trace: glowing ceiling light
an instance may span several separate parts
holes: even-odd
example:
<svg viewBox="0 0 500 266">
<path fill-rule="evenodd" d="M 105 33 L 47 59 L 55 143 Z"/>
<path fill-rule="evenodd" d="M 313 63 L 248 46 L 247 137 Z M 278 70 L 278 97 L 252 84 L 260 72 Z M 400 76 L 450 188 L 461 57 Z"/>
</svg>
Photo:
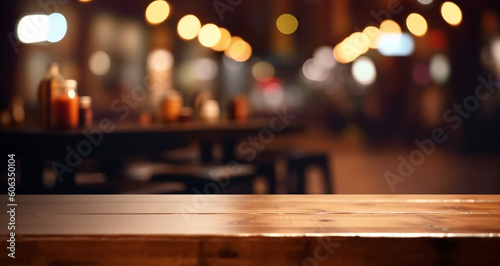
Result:
<svg viewBox="0 0 500 266">
<path fill-rule="evenodd" d="M 384 20 L 380 25 L 380 32 L 383 33 L 402 33 L 401 28 L 395 21 L 391 20 Z"/>
<path fill-rule="evenodd" d="M 211 47 L 214 50 L 220 52 L 225 50 L 230 46 L 231 42 L 231 35 L 229 31 L 227 29 L 223 28 L 219 28 L 220 30 L 221 36 L 219 41 L 215 46 Z"/>
<path fill-rule="evenodd" d="M 190 14 L 183 17 L 179 20 L 177 27 L 177 31 L 179 36 L 183 39 L 187 40 L 191 40 L 197 37 L 201 27 L 201 24 L 199 20 L 196 16 Z"/>
<path fill-rule="evenodd" d="M 413 35 L 418 36 L 423 36 L 427 31 L 427 27 L 428 29 L 427 23 L 424 17 L 416 13 L 413 13 L 408 16 L 406 20 L 406 24 L 408 29 Z"/>
<path fill-rule="evenodd" d="M 442 4 L 441 9 L 441 13 L 444 20 L 449 24 L 454 26 L 459 25 L 462 20 L 462 13 L 460 8 L 455 3 L 451 2 L 446 2 Z"/>
<path fill-rule="evenodd" d="M 283 14 L 278 17 L 278 18 L 276 22 L 276 26 L 279 31 L 284 34 L 291 34 L 295 32 L 297 30 L 298 26 L 298 20 L 293 15 L 289 14 Z"/>
<path fill-rule="evenodd" d="M 239 37 L 232 37 L 231 44 L 225 52 L 227 56 L 231 58 L 236 61 L 241 62 L 247 61 L 251 56 L 252 54 L 252 49 L 250 45 Z"/>
<path fill-rule="evenodd" d="M 355 32 L 349 36 L 344 42 L 348 45 L 350 49 L 354 50 L 358 55 L 358 56 L 363 54 L 366 53 L 369 49 L 370 43 L 370 39 L 364 34 L 360 32 Z"/>
<path fill-rule="evenodd" d="M 337 62 L 345 64 L 353 61 L 358 57 L 361 55 L 356 51 L 344 40 L 345 41 L 343 41 L 337 45 L 335 47 L 333 51 L 334 58 L 335 58 Z"/>
<path fill-rule="evenodd" d="M 216 45 L 220 41 L 221 37 L 221 32 L 219 28 L 215 24 L 209 23 L 210 24 L 205 24 L 203 27 L 202 26 L 198 35 L 198 39 L 200 43 L 201 44 L 206 47 L 212 47 Z"/>
<path fill-rule="evenodd" d="M 380 31 L 377 27 L 371 26 L 369 26 L 365 28 L 362 33 L 369 38 L 369 47 L 373 49 L 376 49 L 379 36 L 380 36 Z"/>
<path fill-rule="evenodd" d="M 147 8 L 145 12 L 145 16 L 147 21 L 151 24 L 155 25 L 160 23 L 166 20 L 169 15 L 170 11 L 170 7 L 168 3 L 166 1 L 158 0 L 150 3 Z"/>
</svg>

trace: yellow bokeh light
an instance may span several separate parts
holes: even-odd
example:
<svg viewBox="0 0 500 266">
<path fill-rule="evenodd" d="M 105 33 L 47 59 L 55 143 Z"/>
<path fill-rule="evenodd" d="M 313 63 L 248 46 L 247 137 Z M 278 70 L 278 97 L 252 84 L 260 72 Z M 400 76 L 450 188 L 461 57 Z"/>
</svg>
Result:
<svg viewBox="0 0 500 266">
<path fill-rule="evenodd" d="M 335 47 L 333 51 L 334 57 L 339 63 L 347 64 L 353 61 L 360 56 L 360 53 L 356 52 L 356 50 L 350 45 L 346 42 L 346 38 L 344 41 L 340 43 L 336 46 Z"/>
<path fill-rule="evenodd" d="M 384 20 L 380 25 L 380 32 L 383 33 L 402 33 L 401 27 L 394 21 L 392 20 Z"/>
<path fill-rule="evenodd" d="M 366 53 L 369 49 L 370 40 L 369 39 L 366 35 L 360 32 L 355 32 L 343 41 L 344 44 L 349 46 L 349 49 L 353 50 L 354 53 L 356 53 L 360 55 Z"/>
<path fill-rule="evenodd" d="M 369 47 L 373 49 L 376 49 L 379 36 L 380 36 L 380 30 L 376 27 L 372 26 L 368 26 L 363 30 L 363 34 L 368 37 L 369 41 Z"/>
<path fill-rule="evenodd" d="M 258 81 L 264 81 L 268 80 L 273 77 L 275 73 L 275 69 L 272 64 L 269 63 L 265 61 L 260 61 L 255 64 L 252 68 L 252 74 L 254 78 Z"/>
<path fill-rule="evenodd" d="M 212 47 L 212 49 L 219 52 L 223 51 L 227 49 L 231 43 L 231 35 L 229 31 L 227 29 L 223 28 L 219 28 L 221 33 L 221 37 L 219 41 L 216 45 Z"/>
<path fill-rule="evenodd" d="M 426 21 L 424 17 L 419 14 L 415 13 L 413 13 L 408 16 L 406 20 L 406 24 L 408 29 L 413 35 L 418 36 L 422 36 L 427 32 L 428 26 Z"/>
<path fill-rule="evenodd" d="M 276 24 L 277 28 L 281 33 L 286 34 L 291 34 L 295 32 L 297 30 L 298 26 L 298 21 L 293 15 L 289 14 L 283 14 L 278 17 Z"/>
<path fill-rule="evenodd" d="M 170 7 L 169 5 L 166 1 L 158 0 L 150 3 L 147 8 L 145 14 L 146 20 L 151 24 L 158 24 L 166 20 L 170 12 Z"/>
<path fill-rule="evenodd" d="M 179 36 L 183 39 L 187 40 L 191 40 L 197 37 L 199 32 L 201 28 L 201 24 L 199 19 L 195 16 L 191 14 L 183 17 L 179 20 L 177 27 L 177 31 Z"/>
<path fill-rule="evenodd" d="M 449 24 L 455 26 L 460 24 L 462 20 L 462 13 L 460 8 L 455 3 L 451 2 L 446 2 L 442 4 L 441 9 L 441 13 L 444 20 Z"/>
<path fill-rule="evenodd" d="M 247 61 L 251 56 L 252 54 L 252 49 L 250 45 L 245 41 L 239 37 L 233 37 L 231 40 L 231 44 L 225 52 L 226 56 L 236 61 L 241 62 Z"/>
<path fill-rule="evenodd" d="M 237 36 L 232 36 L 231 38 L 230 45 L 226 48 L 224 52 L 227 57 L 232 58 L 231 53 L 230 55 L 231 51 L 231 45 L 239 41 L 243 41 L 243 39 L 241 37 Z"/>
<path fill-rule="evenodd" d="M 212 47 L 216 45 L 219 41 L 221 38 L 221 31 L 217 25 L 210 23 L 209 24 L 205 24 L 200 30 L 198 35 L 198 39 L 201 44 L 206 47 Z"/>
</svg>

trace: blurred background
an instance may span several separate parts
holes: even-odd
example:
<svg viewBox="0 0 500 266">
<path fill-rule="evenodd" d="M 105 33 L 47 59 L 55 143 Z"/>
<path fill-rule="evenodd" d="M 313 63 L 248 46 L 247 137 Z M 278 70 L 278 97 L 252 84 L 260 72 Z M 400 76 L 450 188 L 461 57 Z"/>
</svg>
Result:
<svg viewBox="0 0 500 266">
<path fill-rule="evenodd" d="M 335 193 L 500 193 L 500 2 L 492 0 L 462 1 L 418 0 L 379 0 L 375 1 L 347 0 L 239 0 L 179 1 L 58 0 L 36 1 L 2 1 L 2 46 L 0 104 L 2 127 L 35 124 L 37 115 L 37 89 L 49 63 L 58 61 L 62 77 L 78 80 L 78 94 L 91 96 L 95 120 L 105 117 L 120 120 L 112 102 L 128 103 L 122 96 L 138 86 L 148 89 L 145 100 L 130 103 L 131 113 L 127 120 L 136 120 L 144 113 L 156 117 L 162 101 L 172 91 L 178 92 L 186 106 L 195 107 L 197 95 L 208 93 L 219 103 L 222 117 L 227 117 L 228 103 L 234 96 L 243 95 L 247 98 L 252 117 L 271 117 L 275 108 L 286 109 L 305 123 L 305 130 L 299 134 L 280 136 L 269 145 L 276 148 L 295 147 L 328 153 Z M 411 175 L 390 186 L 403 158 L 410 161 L 413 150 L 423 150 L 418 144 L 434 138 L 437 128 L 447 139 L 439 143 L 434 139 L 436 150 L 426 156 Z M 318 170 L 313 168 L 309 173 L 307 193 L 322 193 L 324 188 Z"/>
</svg>

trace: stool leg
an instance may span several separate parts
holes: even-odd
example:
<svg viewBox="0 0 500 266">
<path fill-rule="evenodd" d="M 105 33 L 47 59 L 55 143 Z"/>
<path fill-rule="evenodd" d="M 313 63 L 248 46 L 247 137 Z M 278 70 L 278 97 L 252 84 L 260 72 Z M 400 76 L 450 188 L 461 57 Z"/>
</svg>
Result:
<svg viewBox="0 0 500 266">
<path fill-rule="evenodd" d="M 297 161 L 292 160 L 288 160 L 288 170 L 289 190 L 289 194 L 305 194 L 305 166 L 301 163 Z"/>
<path fill-rule="evenodd" d="M 276 194 L 277 187 L 276 174 L 275 170 L 274 163 L 264 163 L 259 166 L 259 173 L 263 175 L 267 179 L 268 183 L 269 194 Z"/>
<path fill-rule="evenodd" d="M 329 166 L 329 158 L 330 157 L 326 156 L 321 160 L 321 167 L 323 170 L 324 183 L 325 187 L 325 192 L 328 194 L 333 194 L 333 188 L 332 181 L 333 177 L 330 171 Z"/>
</svg>

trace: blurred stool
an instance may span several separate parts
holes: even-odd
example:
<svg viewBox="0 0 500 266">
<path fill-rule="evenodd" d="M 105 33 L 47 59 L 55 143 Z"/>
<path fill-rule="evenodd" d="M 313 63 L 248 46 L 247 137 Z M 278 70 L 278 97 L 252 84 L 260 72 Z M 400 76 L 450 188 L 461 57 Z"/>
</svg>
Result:
<svg viewBox="0 0 500 266">
<path fill-rule="evenodd" d="M 280 159 L 285 160 L 287 167 L 288 189 L 288 194 L 305 194 L 306 190 L 305 183 L 307 169 L 312 166 L 318 166 L 321 170 L 323 174 L 323 184 L 324 192 L 328 194 L 332 194 L 334 190 L 332 181 L 333 177 L 329 168 L 329 158 L 328 154 L 322 153 L 298 151 L 299 150 L 272 150 L 263 152 L 257 156 L 255 162 L 257 165 L 261 162 L 272 162 Z"/>
<path fill-rule="evenodd" d="M 169 170 L 162 173 L 156 173 L 151 176 L 151 181 L 156 182 L 179 182 L 185 184 L 185 193 L 192 194 L 196 194 L 200 193 L 205 194 L 234 193 L 255 193 L 253 186 L 254 181 L 259 177 L 264 177 L 268 184 L 268 193 L 276 193 L 276 180 L 273 166 L 266 164 L 261 164 L 257 165 L 251 164 L 244 164 L 234 163 L 236 164 L 218 165 L 186 165 L 182 166 L 178 165 Z"/>
</svg>

